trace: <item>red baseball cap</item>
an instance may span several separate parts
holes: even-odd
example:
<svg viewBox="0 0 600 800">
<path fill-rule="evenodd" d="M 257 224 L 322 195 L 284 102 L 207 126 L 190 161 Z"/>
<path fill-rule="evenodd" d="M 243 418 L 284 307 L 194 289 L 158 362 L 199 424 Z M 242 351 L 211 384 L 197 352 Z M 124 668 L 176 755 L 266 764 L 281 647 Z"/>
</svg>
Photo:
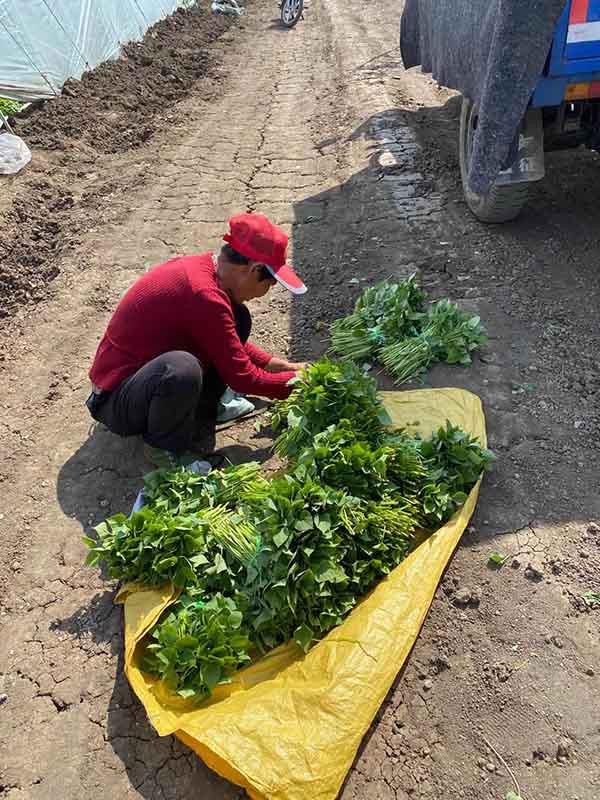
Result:
<svg viewBox="0 0 600 800">
<path fill-rule="evenodd" d="M 263 215 L 248 212 L 234 216 L 229 220 L 230 232 L 224 235 L 223 239 L 236 251 L 247 258 L 265 264 L 275 279 L 292 293 L 298 295 L 305 293 L 307 289 L 292 267 L 286 263 L 286 257 L 288 238 L 286 234 Z"/>
</svg>

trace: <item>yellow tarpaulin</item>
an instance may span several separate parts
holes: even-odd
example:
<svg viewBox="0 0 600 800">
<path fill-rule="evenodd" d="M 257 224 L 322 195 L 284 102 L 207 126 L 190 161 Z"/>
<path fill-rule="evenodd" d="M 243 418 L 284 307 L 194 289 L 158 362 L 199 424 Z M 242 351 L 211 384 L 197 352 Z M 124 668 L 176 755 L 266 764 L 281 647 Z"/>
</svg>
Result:
<svg viewBox="0 0 600 800">
<path fill-rule="evenodd" d="M 416 640 L 442 574 L 475 508 L 479 486 L 473 489 L 464 507 L 444 527 L 424 541 L 354 609 L 347 619 L 304 656 L 294 644 L 281 647 L 237 674 L 233 683 L 218 689 L 210 700 L 199 708 L 162 690 L 159 682 L 139 670 L 140 642 L 168 604 L 177 597 L 172 592 L 125 587 L 119 597 L 125 607 L 125 672 L 159 735 L 175 734 L 221 775 L 244 788 L 254 800 L 335 800 L 363 737 Z M 486 443 L 485 422 L 479 398 L 461 389 L 385 392 L 381 396 L 396 426 L 416 424 L 424 436 L 449 420 Z"/>
</svg>

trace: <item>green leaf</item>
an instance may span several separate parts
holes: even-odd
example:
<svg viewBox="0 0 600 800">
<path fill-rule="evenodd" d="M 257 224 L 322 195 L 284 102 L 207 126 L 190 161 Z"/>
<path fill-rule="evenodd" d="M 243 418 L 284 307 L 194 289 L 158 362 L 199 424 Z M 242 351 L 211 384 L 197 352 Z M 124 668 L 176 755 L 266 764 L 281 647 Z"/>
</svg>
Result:
<svg viewBox="0 0 600 800">
<path fill-rule="evenodd" d="M 600 607 L 600 592 L 589 591 L 581 595 L 583 599 L 589 607 L 593 608 Z"/>
<path fill-rule="evenodd" d="M 216 685 L 220 682 L 222 674 L 221 667 L 217 664 L 212 663 L 205 666 L 202 671 L 204 681 L 209 691 L 212 691 Z"/>
<path fill-rule="evenodd" d="M 279 548 L 283 546 L 287 542 L 288 536 L 288 531 L 283 530 L 273 536 L 273 542 L 275 546 Z"/>
<path fill-rule="evenodd" d="M 301 414 L 296 412 L 292 409 L 290 409 L 287 415 L 287 421 L 288 427 L 292 428 L 300 426 L 303 418 Z"/>
<path fill-rule="evenodd" d="M 163 631 L 163 637 L 166 642 L 170 644 L 174 644 L 178 639 L 178 631 L 175 625 L 171 623 L 172 624 L 165 624 Z"/>
<path fill-rule="evenodd" d="M 505 800 L 523 800 L 523 798 L 519 795 L 512 791 L 509 791 L 505 796 Z"/>
<path fill-rule="evenodd" d="M 378 419 L 380 423 L 384 426 L 391 426 L 393 421 L 386 409 L 383 407 L 381 407 L 378 414 Z"/>
<path fill-rule="evenodd" d="M 239 610 L 235 610 L 230 613 L 229 620 L 229 624 L 234 628 L 238 628 L 241 626 L 243 619 L 243 615 Z"/>
<path fill-rule="evenodd" d="M 178 641 L 178 646 L 184 648 L 193 648 L 198 646 L 198 640 L 195 636 L 187 635 L 181 637 Z"/>
<path fill-rule="evenodd" d="M 315 527 L 323 533 L 327 533 L 331 528 L 331 523 L 328 519 L 315 518 Z"/>
<path fill-rule="evenodd" d="M 306 653 L 309 649 L 314 637 L 313 631 L 306 625 L 302 624 L 294 630 L 293 639 L 300 648 Z"/>
<path fill-rule="evenodd" d="M 167 569 L 178 564 L 178 559 L 175 555 L 158 560 L 157 567 L 163 570 Z"/>
<path fill-rule="evenodd" d="M 227 564 L 221 554 L 217 553 L 215 557 L 214 565 L 216 573 L 220 573 L 224 572 L 228 570 Z"/>
<path fill-rule="evenodd" d="M 497 552 L 491 552 L 488 558 L 488 564 L 498 568 L 503 566 L 508 557 L 501 554 Z"/>
<path fill-rule="evenodd" d="M 100 559 L 100 554 L 93 551 L 88 553 L 85 560 L 85 564 L 88 566 L 95 566 L 99 563 Z"/>
</svg>

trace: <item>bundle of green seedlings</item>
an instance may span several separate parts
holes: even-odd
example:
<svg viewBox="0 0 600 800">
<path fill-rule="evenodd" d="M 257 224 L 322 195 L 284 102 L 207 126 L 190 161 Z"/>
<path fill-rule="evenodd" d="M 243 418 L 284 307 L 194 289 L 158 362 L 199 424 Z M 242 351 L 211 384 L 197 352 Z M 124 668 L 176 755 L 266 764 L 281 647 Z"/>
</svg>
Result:
<svg viewBox="0 0 600 800">
<path fill-rule="evenodd" d="M 269 480 L 261 476 L 259 464 L 243 464 L 202 476 L 183 470 L 154 472 L 145 479 L 145 506 L 129 518 L 119 514 L 97 527 L 98 540 L 88 539 L 90 563 L 105 562 L 112 577 L 159 586 L 168 579 L 183 590 L 178 600 L 168 608 L 146 639 L 143 669 L 160 678 L 181 697 L 202 701 L 237 670 L 271 649 L 292 639 L 305 650 L 342 622 L 359 600 L 407 556 L 418 532 L 435 530 L 462 505 L 492 458 L 472 437 L 448 423 L 428 439 L 391 429 L 373 380 L 351 362 L 336 363 L 324 358 L 304 371 L 288 399 L 277 404 L 270 420 L 278 436 L 274 448 L 289 461 L 287 473 Z"/>
<path fill-rule="evenodd" d="M 414 379 L 424 372 L 435 362 L 465 365 L 471 363 L 471 353 L 487 341 L 486 336 L 479 317 L 468 314 L 446 299 L 425 306 L 426 293 L 418 287 L 415 277 L 411 277 L 398 284 L 384 282 L 364 290 L 357 300 L 352 314 L 333 323 L 331 327 L 332 350 L 359 363 L 374 359 L 379 360 L 398 384 Z"/>
</svg>

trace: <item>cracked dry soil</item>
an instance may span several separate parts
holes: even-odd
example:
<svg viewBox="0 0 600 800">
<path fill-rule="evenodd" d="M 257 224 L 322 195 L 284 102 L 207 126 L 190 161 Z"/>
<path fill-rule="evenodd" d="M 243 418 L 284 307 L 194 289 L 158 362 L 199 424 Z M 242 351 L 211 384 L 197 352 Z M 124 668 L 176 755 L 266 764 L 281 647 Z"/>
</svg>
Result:
<svg viewBox="0 0 600 800">
<path fill-rule="evenodd" d="M 140 445 L 91 428 L 83 404 L 87 391 L 86 370 L 113 305 L 139 272 L 171 255 L 216 245 L 229 215 L 243 208 L 261 209 L 290 231 L 295 261 L 311 290 L 295 302 L 278 291 L 254 308 L 255 338 L 268 348 L 310 359 L 326 349 L 326 323 L 349 310 L 362 285 L 417 270 L 432 295 L 450 297 L 481 314 L 492 338 L 470 369 L 436 369 L 427 384 L 463 386 L 482 396 L 497 467 L 485 480 L 476 516 L 442 582 L 413 653 L 364 741 L 341 795 L 342 800 L 499 800 L 513 787 L 509 766 L 527 799 L 596 800 L 600 794 L 599 657 L 598 614 L 580 599 L 587 590 L 600 591 L 598 337 L 598 159 L 593 153 L 562 153 L 548 158 L 548 173 L 519 222 L 486 228 L 471 218 L 461 198 L 456 152 L 459 100 L 418 73 L 403 71 L 397 48 L 399 3 L 313 0 L 304 20 L 290 33 L 277 26 L 275 3 L 254 0 L 242 22 L 230 25 L 198 9 L 154 30 L 105 81 L 95 73 L 61 107 L 49 105 L 19 129 L 34 145 L 33 165 L 17 179 L 3 181 L 0 362 L 0 581 L 0 794 L 1 800 L 115 798 L 233 800 L 244 793 L 218 778 L 174 738 L 157 739 L 122 675 L 122 610 L 113 606 L 114 588 L 82 565 L 85 553 L 79 536 L 110 513 L 129 510 L 145 468 Z M 221 433 L 218 443 L 236 462 L 254 456 L 273 466 L 268 439 L 247 423 Z M 171 83 L 153 103 L 135 104 L 160 75 Z M 499 571 L 486 566 L 492 550 L 509 557 Z M 83 124 L 77 95 L 94 116 Z"/>
</svg>

